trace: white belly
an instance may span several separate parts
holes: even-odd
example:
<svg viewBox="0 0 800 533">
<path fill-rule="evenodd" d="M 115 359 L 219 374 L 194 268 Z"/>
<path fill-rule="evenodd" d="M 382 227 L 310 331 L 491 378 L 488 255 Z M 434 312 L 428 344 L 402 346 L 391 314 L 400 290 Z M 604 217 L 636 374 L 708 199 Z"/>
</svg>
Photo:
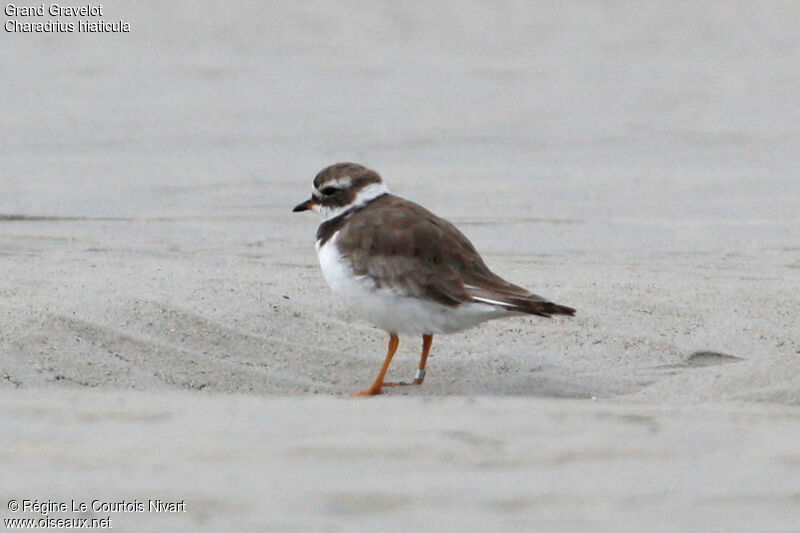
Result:
<svg viewBox="0 0 800 533">
<path fill-rule="evenodd" d="M 454 307 L 447 306 L 413 297 L 403 296 L 388 288 L 377 289 L 374 282 L 367 276 L 355 276 L 347 263 L 343 261 L 336 245 L 338 232 L 321 247 L 317 244 L 318 257 L 323 274 L 332 291 L 340 297 L 348 308 L 356 315 L 391 333 L 419 334 L 450 333 L 468 328 L 488 320 L 514 314 L 495 306 L 477 303 L 462 304 Z"/>
</svg>

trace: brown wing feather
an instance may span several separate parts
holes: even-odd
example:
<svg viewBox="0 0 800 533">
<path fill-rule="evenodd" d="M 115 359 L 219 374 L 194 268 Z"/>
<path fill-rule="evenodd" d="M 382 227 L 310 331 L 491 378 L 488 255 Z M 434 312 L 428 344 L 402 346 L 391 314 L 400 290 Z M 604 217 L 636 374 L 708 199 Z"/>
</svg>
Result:
<svg viewBox="0 0 800 533">
<path fill-rule="evenodd" d="M 379 287 L 388 287 L 404 295 L 431 298 L 442 304 L 454 306 L 471 300 L 461 278 L 464 260 L 463 247 L 472 245 L 455 228 L 418 205 L 391 195 L 383 195 L 352 215 L 338 237 L 337 244 L 344 255 L 349 259 L 356 275 L 369 275 Z"/>
<path fill-rule="evenodd" d="M 507 282 L 489 270 L 472 244 L 456 227 L 417 204 L 392 195 L 383 195 L 353 214 L 341 230 L 337 243 L 344 256 L 349 259 L 356 274 L 370 276 L 378 287 L 388 287 L 404 295 L 430 298 L 442 304 L 451 306 L 488 299 L 509 310 L 547 316 L 551 314 L 573 314 L 574 309 L 556 305 L 520 287 Z"/>
</svg>

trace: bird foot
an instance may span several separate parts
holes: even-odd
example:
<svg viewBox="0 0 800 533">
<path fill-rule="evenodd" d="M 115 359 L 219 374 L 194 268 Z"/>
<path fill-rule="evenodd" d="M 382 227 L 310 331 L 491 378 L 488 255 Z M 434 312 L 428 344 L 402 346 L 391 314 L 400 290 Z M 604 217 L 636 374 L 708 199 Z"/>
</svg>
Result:
<svg viewBox="0 0 800 533">
<path fill-rule="evenodd" d="M 375 396 L 376 395 L 382 394 L 381 388 L 370 387 L 370 388 L 352 394 L 351 396 L 354 397 Z"/>
</svg>

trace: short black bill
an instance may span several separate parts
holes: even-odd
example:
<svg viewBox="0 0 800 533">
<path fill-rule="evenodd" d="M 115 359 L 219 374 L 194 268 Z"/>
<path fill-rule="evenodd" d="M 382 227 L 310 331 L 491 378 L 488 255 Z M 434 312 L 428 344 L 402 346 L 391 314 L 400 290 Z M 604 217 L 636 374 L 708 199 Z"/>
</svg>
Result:
<svg viewBox="0 0 800 533">
<path fill-rule="evenodd" d="M 301 212 L 306 211 L 312 209 L 314 204 L 316 203 L 314 199 L 311 198 L 295 206 L 292 210 L 292 212 Z"/>
</svg>

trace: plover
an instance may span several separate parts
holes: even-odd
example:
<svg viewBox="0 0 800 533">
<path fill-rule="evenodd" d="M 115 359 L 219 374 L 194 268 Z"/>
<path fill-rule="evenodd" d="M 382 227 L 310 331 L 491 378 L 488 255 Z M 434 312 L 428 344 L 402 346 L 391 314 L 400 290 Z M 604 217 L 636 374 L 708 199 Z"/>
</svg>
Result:
<svg viewBox="0 0 800 533">
<path fill-rule="evenodd" d="M 377 172 L 356 163 L 338 163 L 321 170 L 314 179 L 311 198 L 294 207 L 293 212 L 315 210 L 323 220 L 316 233 L 316 247 L 322 272 L 329 286 L 358 317 L 365 319 L 388 333 L 390 337 L 386 356 L 374 384 L 355 395 L 375 395 L 380 393 L 383 385 L 419 385 L 424 381 L 426 364 L 434 334 L 457 332 L 492 319 L 524 314 L 546 317 L 553 315 L 573 315 L 576 309 L 551 302 L 501 278 L 488 268 L 470 241 L 452 224 L 415 203 L 391 194 Z M 410 382 L 384 383 L 384 379 L 399 342 L 399 334 L 421 335 L 423 340 L 421 356 L 415 378 Z"/>
</svg>

